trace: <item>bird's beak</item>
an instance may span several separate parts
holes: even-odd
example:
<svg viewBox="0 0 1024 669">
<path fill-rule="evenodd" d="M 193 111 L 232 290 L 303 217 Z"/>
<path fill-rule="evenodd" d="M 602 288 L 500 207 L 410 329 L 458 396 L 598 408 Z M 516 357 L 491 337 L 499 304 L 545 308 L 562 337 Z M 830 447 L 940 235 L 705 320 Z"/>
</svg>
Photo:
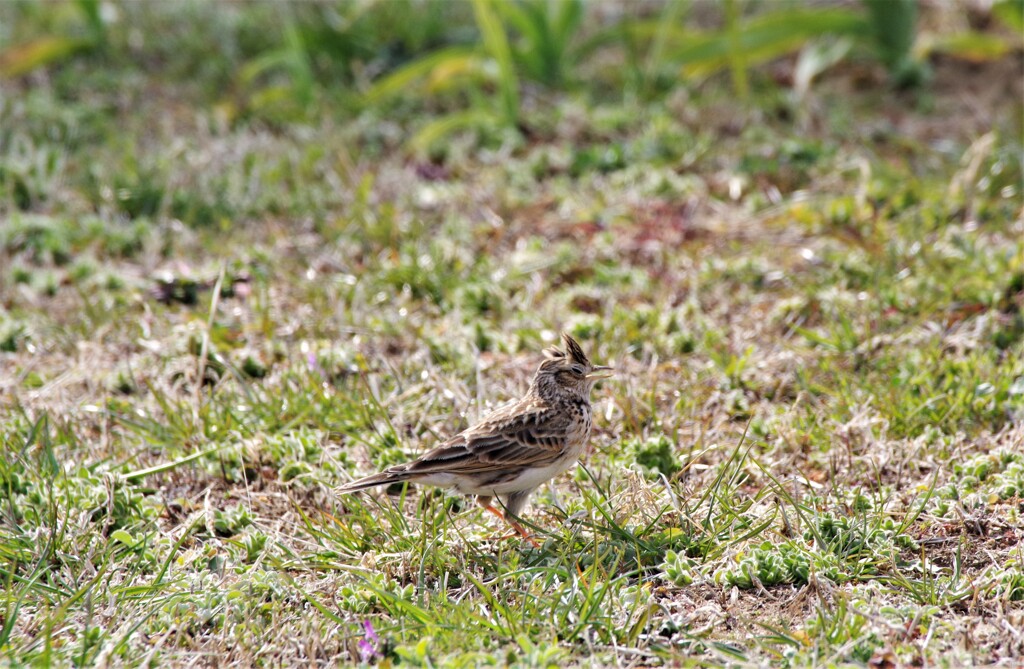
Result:
<svg viewBox="0 0 1024 669">
<path fill-rule="evenodd" d="M 585 378 L 590 379 L 597 379 L 608 378 L 614 374 L 614 368 L 609 366 L 594 366 L 591 372 L 587 374 Z"/>
</svg>

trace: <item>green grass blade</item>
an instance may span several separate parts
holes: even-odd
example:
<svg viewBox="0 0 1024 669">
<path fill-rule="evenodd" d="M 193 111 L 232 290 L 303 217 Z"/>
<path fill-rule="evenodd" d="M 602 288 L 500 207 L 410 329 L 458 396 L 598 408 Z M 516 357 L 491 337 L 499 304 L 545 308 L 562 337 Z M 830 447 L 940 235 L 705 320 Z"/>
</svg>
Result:
<svg viewBox="0 0 1024 669">
<path fill-rule="evenodd" d="M 189 455 L 176 460 L 156 465 L 143 469 L 121 474 L 121 478 L 126 481 L 132 481 L 144 478 L 147 476 L 158 474 L 170 471 L 189 463 L 200 459 L 224 449 L 226 446 L 222 444 Z"/>
<path fill-rule="evenodd" d="M 485 47 L 492 58 L 497 62 L 500 74 L 499 83 L 502 119 L 507 126 L 515 126 L 519 116 L 519 86 L 507 35 L 495 9 L 494 0 L 473 0 L 474 13 Z"/>
<path fill-rule="evenodd" d="M 414 60 L 379 79 L 365 92 L 364 97 L 367 104 L 376 104 L 432 82 L 435 87 L 441 85 L 455 74 L 465 72 L 468 64 L 477 62 L 480 56 L 479 47 L 453 46 L 440 49 L 427 55 Z"/>
</svg>

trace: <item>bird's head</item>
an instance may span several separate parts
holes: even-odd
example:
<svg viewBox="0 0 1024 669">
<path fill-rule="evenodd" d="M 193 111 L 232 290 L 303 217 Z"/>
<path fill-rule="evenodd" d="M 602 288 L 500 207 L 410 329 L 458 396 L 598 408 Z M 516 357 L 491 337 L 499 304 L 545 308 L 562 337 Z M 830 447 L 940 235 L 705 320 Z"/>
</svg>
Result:
<svg viewBox="0 0 1024 669">
<path fill-rule="evenodd" d="M 569 334 L 563 333 L 564 350 L 554 347 L 547 348 L 543 352 L 545 359 L 538 369 L 533 381 L 533 386 L 539 390 L 561 390 L 587 399 L 594 384 L 599 380 L 612 375 L 613 367 L 592 364 L 578 343 Z"/>
</svg>

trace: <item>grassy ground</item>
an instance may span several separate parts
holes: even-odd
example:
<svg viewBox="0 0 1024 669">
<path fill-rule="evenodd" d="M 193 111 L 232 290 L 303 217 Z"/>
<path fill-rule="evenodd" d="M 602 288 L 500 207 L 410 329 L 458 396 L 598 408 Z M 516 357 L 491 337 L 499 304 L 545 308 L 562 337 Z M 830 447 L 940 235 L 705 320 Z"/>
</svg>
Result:
<svg viewBox="0 0 1024 669">
<path fill-rule="evenodd" d="M 500 131 L 455 135 L 429 152 L 409 151 L 402 142 L 432 110 L 409 104 L 351 114 L 318 97 L 299 118 L 254 111 L 226 82 L 234 53 L 274 23 L 265 5 L 242 11 L 190 5 L 191 17 L 169 17 L 154 4 L 122 6 L 123 45 L 3 83 L 0 185 L 0 664 L 260 664 L 561 665 L 1019 666 L 1024 659 L 1024 224 L 1021 219 L 1021 64 L 1018 56 L 974 66 L 940 59 L 924 92 L 894 93 L 870 63 L 842 67 L 798 104 L 764 72 L 751 78 L 752 102 L 736 103 L 724 78 L 645 102 L 558 96 L 524 102 L 525 133 Z M 417 454 L 525 388 L 541 351 L 561 329 L 576 335 L 595 359 L 620 371 L 595 391 L 596 429 L 585 465 L 538 492 L 527 515 L 544 547 L 491 539 L 504 530 L 467 499 L 418 488 L 338 498 L 335 485 Z M 216 59 L 202 57 L 218 30 L 237 36 Z M 164 41 L 135 47 L 129 24 Z M 48 20 L 28 11 L 16 18 L 37 28 Z"/>
</svg>

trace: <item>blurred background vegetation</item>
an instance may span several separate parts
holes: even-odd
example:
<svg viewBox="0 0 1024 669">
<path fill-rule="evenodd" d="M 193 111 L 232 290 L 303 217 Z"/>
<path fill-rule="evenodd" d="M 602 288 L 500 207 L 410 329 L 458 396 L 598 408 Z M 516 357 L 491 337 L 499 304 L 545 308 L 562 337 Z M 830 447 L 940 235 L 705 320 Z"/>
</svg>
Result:
<svg viewBox="0 0 1024 669">
<path fill-rule="evenodd" d="M 662 138 L 639 147 L 615 142 L 615 132 L 654 104 L 678 109 L 699 106 L 704 83 L 723 78 L 738 102 L 751 98 L 774 115 L 808 125 L 807 96 L 816 79 L 831 68 L 844 67 L 859 91 L 914 90 L 918 106 L 929 106 L 930 63 L 941 58 L 976 64 L 1020 53 L 1024 20 L 1023 0 L 920 4 L 914 0 L 820 2 L 744 1 L 585 2 L 581 0 L 362 0 L 342 2 L 71 2 L 10 1 L 0 5 L 0 211 L 53 209 L 69 189 L 92 210 L 106 208 L 132 219 L 168 216 L 199 226 L 262 214 L 309 212 L 323 200 L 283 201 L 221 175 L 201 184 L 174 177 L 174 155 L 155 156 L 131 137 L 181 129 L 197 122 L 212 138 L 254 124 L 270 131 L 326 122 L 343 127 L 345 159 L 352 164 L 397 149 L 442 165 L 456 152 L 558 140 L 576 108 L 584 128 L 566 162 L 570 175 L 619 169 L 635 158 L 693 162 L 694 147 Z M 241 156 L 243 179 L 304 179 L 326 152 L 313 147 L 285 167 L 256 164 L 253 155 Z M 70 158 L 102 146 L 90 161 Z M 450 141 L 458 133 L 469 136 L 468 144 Z"/>
<path fill-rule="evenodd" d="M 439 140 L 468 127 L 486 138 L 514 131 L 527 138 L 545 133 L 544 112 L 553 96 L 568 95 L 593 105 L 608 102 L 642 103 L 664 98 L 680 88 L 693 88 L 724 71 L 738 100 L 748 98 L 752 90 L 785 90 L 804 97 L 816 78 L 832 67 L 882 64 L 888 74 L 887 87 L 928 89 L 930 58 L 949 57 L 971 62 L 999 59 L 1021 47 L 1024 11 L 1022 0 L 925 3 L 923 15 L 917 0 L 815 2 L 723 0 L 717 3 L 682 0 L 589 3 L 582 0 L 368 0 L 282 3 L 154 2 L 119 3 L 78 0 L 70 2 L 5 2 L 0 8 L 0 76 L 5 82 L 4 125 L 10 130 L 12 107 L 33 106 L 33 86 L 45 78 L 55 96 L 70 104 L 63 119 L 88 135 L 105 111 L 89 102 L 129 105 L 152 93 L 151 81 L 174 84 L 163 101 L 166 105 L 213 110 L 212 121 L 229 126 L 254 121 L 280 125 L 328 115 L 338 119 L 424 117 L 409 137 L 411 149 L 441 151 Z M 31 196 L 30 184 L 8 160 L 3 169 L 5 189 L 16 191 L 22 204 Z M 796 60 L 785 72 L 769 66 L 782 57 Z M 12 140 L 9 130 L 2 139 L 8 154 Z M 142 197 L 141 209 L 156 205 Z"/>
</svg>

